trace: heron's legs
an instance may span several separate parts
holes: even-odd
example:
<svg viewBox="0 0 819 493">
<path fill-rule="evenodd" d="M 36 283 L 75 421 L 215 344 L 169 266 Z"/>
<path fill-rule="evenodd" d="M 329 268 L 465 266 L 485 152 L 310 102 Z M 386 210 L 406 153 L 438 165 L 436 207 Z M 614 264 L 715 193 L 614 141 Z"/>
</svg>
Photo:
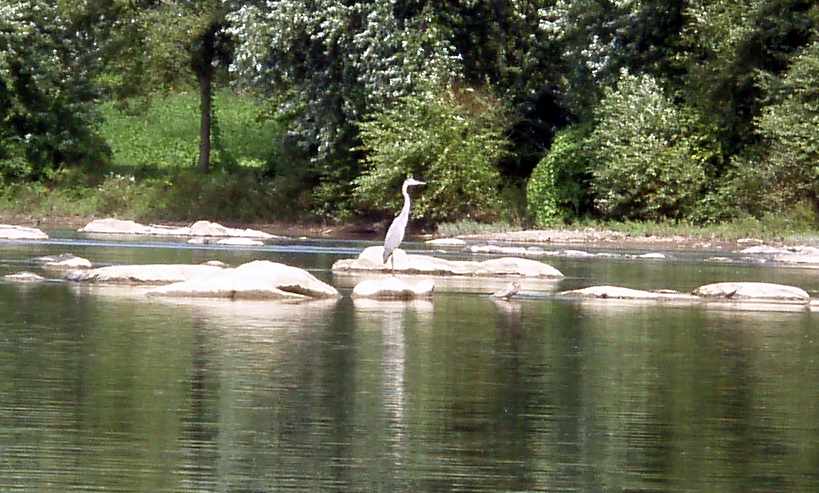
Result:
<svg viewBox="0 0 819 493">
<path fill-rule="evenodd" d="M 390 256 L 391 266 L 392 276 L 395 276 L 394 259 L 394 254 Z"/>
</svg>

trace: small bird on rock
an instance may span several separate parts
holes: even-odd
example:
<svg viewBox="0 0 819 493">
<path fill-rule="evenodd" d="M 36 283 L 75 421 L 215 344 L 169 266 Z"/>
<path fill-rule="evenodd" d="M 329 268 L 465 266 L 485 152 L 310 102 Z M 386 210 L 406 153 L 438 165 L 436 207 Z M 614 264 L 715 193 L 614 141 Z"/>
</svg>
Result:
<svg viewBox="0 0 819 493">
<path fill-rule="evenodd" d="M 492 294 L 493 297 L 507 300 L 518 293 L 520 289 L 521 285 L 518 280 L 512 280 L 507 286 L 500 290 Z"/>
</svg>

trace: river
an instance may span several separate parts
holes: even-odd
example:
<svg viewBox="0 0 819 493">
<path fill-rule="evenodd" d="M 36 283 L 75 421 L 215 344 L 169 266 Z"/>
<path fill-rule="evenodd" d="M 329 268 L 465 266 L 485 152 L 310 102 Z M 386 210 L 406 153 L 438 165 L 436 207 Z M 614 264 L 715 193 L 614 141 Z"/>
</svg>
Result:
<svg viewBox="0 0 819 493">
<path fill-rule="evenodd" d="M 135 296 L 129 288 L 81 286 L 58 281 L 30 284 L 0 281 L 0 472 L 0 491 L 245 492 L 312 491 L 819 491 L 819 314 L 805 311 L 763 311 L 637 303 L 578 302 L 552 298 L 552 291 L 596 284 L 686 290 L 717 280 L 752 280 L 793 284 L 818 296 L 819 274 L 817 270 L 703 262 L 712 252 L 669 252 L 666 260 L 635 260 L 618 257 L 548 259 L 568 277 L 557 283 L 524 284 L 522 295 L 506 303 L 488 298 L 486 286 L 472 282 L 443 284 L 431 300 L 408 302 L 354 302 L 349 295 L 355 280 L 330 273 L 333 261 L 355 255 L 367 242 L 293 240 L 253 249 L 222 249 L 168 242 L 95 239 L 64 231 L 49 232 L 55 240 L 26 243 L 0 242 L 0 275 L 30 269 L 32 256 L 70 252 L 102 265 L 124 263 L 195 263 L 216 259 L 234 265 L 260 258 L 295 265 L 340 288 L 342 299 L 298 304 L 215 301 L 166 301 Z M 407 243 L 409 250 L 424 250 L 423 243 Z"/>
</svg>

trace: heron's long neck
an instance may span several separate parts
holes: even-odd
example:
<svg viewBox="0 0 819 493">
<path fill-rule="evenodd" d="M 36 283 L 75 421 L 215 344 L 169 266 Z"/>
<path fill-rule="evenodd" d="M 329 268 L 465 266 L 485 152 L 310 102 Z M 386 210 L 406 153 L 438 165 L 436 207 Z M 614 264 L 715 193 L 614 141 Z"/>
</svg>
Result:
<svg viewBox="0 0 819 493">
<path fill-rule="evenodd" d="M 402 192 L 404 199 L 404 203 L 400 215 L 408 217 L 410 209 L 410 197 L 408 193 L 408 188 L 406 185 L 402 187 Z"/>
</svg>

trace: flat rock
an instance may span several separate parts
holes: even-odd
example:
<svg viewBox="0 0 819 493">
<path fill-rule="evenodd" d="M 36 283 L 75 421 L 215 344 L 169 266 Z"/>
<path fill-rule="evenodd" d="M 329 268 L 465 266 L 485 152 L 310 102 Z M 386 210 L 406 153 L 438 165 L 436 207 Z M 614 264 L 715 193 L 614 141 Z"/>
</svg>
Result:
<svg viewBox="0 0 819 493">
<path fill-rule="evenodd" d="M 397 277 L 386 277 L 388 278 L 367 280 L 362 281 L 353 288 L 352 298 L 396 299 L 409 300 L 417 298 L 431 296 L 434 289 L 434 283 L 430 280 L 423 280 L 415 282 L 411 282 Z"/>
<path fill-rule="evenodd" d="M 225 227 L 217 223 L 206 221 L 198 221 L 187 227 L 179 227 L 159 225 L 145 225 L 129 220 L 122 220 L 111 218 L 94 220 L 77 231 L 87 233 L 115 234 L 136 235 L 212 237 L 234 237 L 264 239 L 281 238 L 265 232 L 249 229 L 241 229 Z"/>
<path fill-rule="evenodd" d="M 797 287 L 779 284 L 756 282 L 721 282 L 702 286 L 695 289 L 692 294 L 705 298 L 712 298 L 736 301 L 753 301 L 810 303 L 810 295 L 802 289 Z"/>
<path fill-rule="evenodd" d="M 261 241 L 250 238 L 238 237 L 232 237 L 219 240 L 216 243 L 220 245 L 237 246 L 262 246 L 265 244 Z"/>
<path fill-rule="evenodd" d="M 145 265 L 121 265 L 82 270 L 71 270 L 65 274 L 64 279 L 75 282 L 150 285 L 175 283 L 215 274 L 222 271 L 222 267 L 206 265 L 167 264 L 149 264 Z"/>
<path fill-rule="evenodd" d="M 0 224 L 0 239 L 13 240 L 43 240 L 48 239 L 48 235 L 36 228 L 4 224 Z"/>
<path fill-rule="evenodd" d="M 461 239 L 455 238 L 441 238 L 437 239 L 428 240 L 425 242 L 427 245 L 439 247 L 463 247 L 466 245 L 466 241 Z"/>
<path fill-rule="evenodd" d="M 338 297 L 338 290 L 319 280 L 305 270 L 283 264 L 266 261 L 253 261 L 234 268 L 223 269 L 219 268 L 211 274 L 155 288 L 146 293 L 152 296 L 201 298 L 256 299 L 279 299 L 302 300 L 320 298 Z"/>
<path fill-rule="evenodd" d="M 45 281 L 45 278 L 35 273 L 29 272 L 18 272 L 20 273 L 9 274 L 4 276 L 4 279 L 11 281 L 18 282 L 38 282 Z"/>
<path fill-rule="evenodd" d="M 635 300 L 656 300 L 660 301 L 664 300 L 679 301 L 695 301 L 698 299 L 694 296 L 667 290 L 649 291 L 627 288 L 618 286 L 602 285 L 561 292 L 558 296 L 574 297 L 579 298 L 614 299 Z"/>
<path fill-rule="evenodd" d="M 394 258 L 386 263 L 382 262 L 383 254 L 383 246 L 375 246 L 366 248 L 356 259 L 344 259 L 336 261 L 331 268 L 335 272 L 391 272 L 393 263 L 395 272 L 419 274 L 469 276 L 511 276 L 554 278 L 564 277 L 561 272 L 548 264 L 529 259 L 509 257 L 486 260 L 482 262 L 470 261 L 454 261 L 431 256 L 409 254 L 398 248 L 393 253 Z"/>
<path fill-rule="evenodd" d="M 89 269 L 93 267 L 92 263 L 87 259 L 68 253 L 51 256 L 43 256 L 32 259 L 33 262 L 42 266 L 45 268 L 58 269 Z"/>
<path fill-rule="evenodd" d="M 482 254 L 492 254 L 509 255 L 530 257 L 538 257 L 558 254 L 558 252 L 548 252 L 539 247 L 522 247 L 491 245 L 474 245 L 468 248 L 471 253 Z"/>
</svg>

